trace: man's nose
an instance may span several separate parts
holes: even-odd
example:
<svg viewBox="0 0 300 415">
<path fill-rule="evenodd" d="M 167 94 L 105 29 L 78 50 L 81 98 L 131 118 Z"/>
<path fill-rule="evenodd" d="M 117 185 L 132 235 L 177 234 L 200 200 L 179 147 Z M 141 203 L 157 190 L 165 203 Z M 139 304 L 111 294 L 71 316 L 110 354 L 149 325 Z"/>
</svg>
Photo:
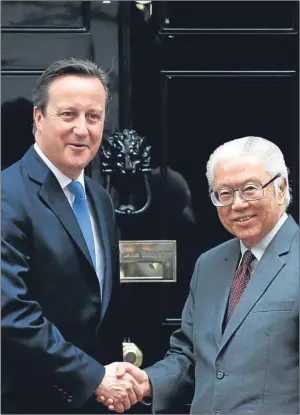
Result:
<svg viewBox="0 0 300 415">
<path fill-rule="evenodd" d="M 88 130 L 85 116 L 84 115 L 80 116 L 77 117 L 75 125 L 73 129 L 74 134 L 75 134 L 79 136 L 85 136 L 88 134 Z"/>
<path fill-rule="evenodd" d="M 242 196 L 238 190 L 236 190 L 235 193 L 234 200 L 232 204 L 232 207 L 234 210 L 243 208 L 247 207 L 249 202 Z"/>
</svg>

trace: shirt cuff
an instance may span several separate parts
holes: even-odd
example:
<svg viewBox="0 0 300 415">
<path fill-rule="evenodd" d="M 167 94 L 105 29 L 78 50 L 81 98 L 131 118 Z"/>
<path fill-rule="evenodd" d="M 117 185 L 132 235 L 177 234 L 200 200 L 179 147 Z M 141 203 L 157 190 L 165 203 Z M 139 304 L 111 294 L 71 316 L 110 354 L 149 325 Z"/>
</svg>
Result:
<svg viewBox="0 0 300 415">
<path fill-rule="evenodd" d="M 148 397 L 146 397 L 142 399 L 141 402 L 143 404 L 147 406 L 153 405 L 152 404 L 152 398 Z"/>
</svg>

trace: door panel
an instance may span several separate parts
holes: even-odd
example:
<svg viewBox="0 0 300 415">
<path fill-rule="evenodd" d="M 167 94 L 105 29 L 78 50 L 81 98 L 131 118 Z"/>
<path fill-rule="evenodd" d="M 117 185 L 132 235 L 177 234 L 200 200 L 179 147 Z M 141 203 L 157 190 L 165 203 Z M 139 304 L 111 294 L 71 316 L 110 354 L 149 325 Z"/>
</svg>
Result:
<svg viewBox="0 0 300 415">
<path fill-rule="evenodd" d="M 284 153 L 287 165 L 291 168 L 291 184 L 297 180 L 298 151 L 297 128 L 297 119 L 293 109 L 297 106 L 296 75 L 295 71 L 285 72 L 198 72 L 198 73 L 162 72 L 162 90 L 165 95 L 162 119 L 165 144 L 167 148 L 167 158 L 164 162 L 173 170 L 179 172 L 185 179 L 191 192 L 195 217 L 195 240 L 185 240 L 184 249 L 178 254 L 178 280 L 188 279 L 185 266 L 180 267 L 180 263 L 186 264 L 185 252 L 195 251 L 195 256 L 213 247 L 218 243 L 228 240 L 231 236 L 218 221 L 217 215 L 208 195 L 208 187 L 205 172 L 205 167 L 209 157 L 216 147 L 229 140 L 247 135 L 258 135 L 269 138 L 280 146 Z M 180 317 L 183 290 L 179 286 L 170 286 L 169 303 L 167 309 L 170 317 Z M 289 210 L 292 215 L 297 218 L 298 212 L 298 194 L 295 188 L 295 199 Z M 184 142 L 179 152 L 178 147 L 173 144 Z M 178 96 L 186 105 L 178 105 Z"/>
<path fill-rule="evenodd" d="M 252 1 L 234 2 L 230 1 L 198 2 L 189 2 L 187 7 L 185 2 L 179 1 L 173 4 L 164 2 L 160 15 L 161 33 L 194 33 L 206 31 L 239 31 L 239 33 L 246 31 L 257 32 L 292 31 L 297 31 L 297 19 L 295 2 L 290 2 L 286 5 L 281 1 L 271 3 L 268 1 L 261 1 L 253 3 Z"/>
<path fill-rule="evenodd" d="M 32 133 L 33 117 L 33 107 L 31 101 L 31 92 L 34 87 L 40 73 L 21 74 L 18 72 L 14 74 L 11 70 L 9 73 L 2 73 L 1 82 L 2 89 L 1 98 L 2 101 L 1 112 L 2 119 L 1 124 L 2 150 L 1 165 L 1 169 L 4 169 L 20 159 L 25 153 L 34 141 Z"/>
<path fill-rule="evenodd" d="M 2 29 L 10 28 L 14 31 L 17 29 L 25 28 L 42 29 L 48 28 L 53 30 L 58 29 L 84 29 L 89 9 L 87 2 L 76 1 L 68 2 L 50 1 L 52 2 L 30 1 L 6 1 L 2 10 Z"/>
<path fill-rule="evenodd" d="M 3 33 L 2 37 L 3 51 L 2 56 L 3 60 L 2 67 L 6 70 L 39 70 L 48 66 L 49 62 L 65 58 L 67 56 L 79 56 L 86 57 L 90 56 L 91 35 L 88 33 L 40 33 L 38 37 L 35 33 Z M 29 52 L 33 50 L 38 51 L 33 55 Z M 14 49 L 10 47 L 6 45 L 14 45 Z"/>
</svg>

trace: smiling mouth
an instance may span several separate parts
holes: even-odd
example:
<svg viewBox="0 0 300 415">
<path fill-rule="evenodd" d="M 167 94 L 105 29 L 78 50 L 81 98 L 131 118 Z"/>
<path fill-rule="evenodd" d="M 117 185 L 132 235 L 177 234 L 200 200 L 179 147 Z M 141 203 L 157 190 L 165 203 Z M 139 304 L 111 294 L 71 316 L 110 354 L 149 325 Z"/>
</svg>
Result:
<svg viewBox="0 0 300 415">
<path fill-rule="evenodd" d="M 84 148 L 88 146 L 84 144 L 73 143 L 68 144 L 73 147 L 80 148 Z"/>
<path fill-rule="evenodd" d="M 241 218 L 239 218 L 234 220 L 234 222 L 243 223 L 248 222 L 251 218 L 252 220 L 253 216 L 245 216 Z"/>
</svg>

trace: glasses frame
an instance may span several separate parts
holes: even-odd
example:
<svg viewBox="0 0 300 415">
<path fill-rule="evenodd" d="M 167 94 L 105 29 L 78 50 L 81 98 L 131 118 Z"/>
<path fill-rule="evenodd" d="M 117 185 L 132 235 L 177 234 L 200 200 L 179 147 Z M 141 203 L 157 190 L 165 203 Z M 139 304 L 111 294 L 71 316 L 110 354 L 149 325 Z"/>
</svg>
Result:
<svg viewBox="0 0 300 415">
<path fill-rule="evenodd" d="M 233 199 L 231 203 L 225 204 L 215 205 L 215 204 L 212 198 L 214 193 L 217 193 L 217 191 L 211 190 L 209 195 L 213 204 L 218 207 L 223 207 L 232 205 L 235 201 L 236 197 L 236 192 L 239 192 L 240 195 L 244 200 L 249 201 L 253 201 L 262 199 L 264 195 L 264 189 L 280 176 L 279 172 L 278 174 L 271 179 L 266 183 L 264 185 L 260 185 L 261 189 L 263 190 L 262 195 L 262 196 L 258 198 L 250 199 L 245 198 L 241 191 L 241 187 L 234 189 L 230 188 L 233 192 Z"/>
</svg>

